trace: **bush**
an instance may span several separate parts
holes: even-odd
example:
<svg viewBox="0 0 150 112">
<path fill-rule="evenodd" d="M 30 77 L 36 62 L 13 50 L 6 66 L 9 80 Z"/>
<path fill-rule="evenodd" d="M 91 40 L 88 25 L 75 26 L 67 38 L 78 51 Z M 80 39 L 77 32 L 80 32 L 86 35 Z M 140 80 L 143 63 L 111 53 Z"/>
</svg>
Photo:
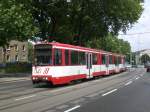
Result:
<svg viewBox="0 0 150 112">
<path fill-rule="evenodd" d="M 0 64 L 0 73 L 5 73 L 5 70 L 6 64 Z"/>
<path fill-rule="evenodd" d="M 3 69 L 5 69 L 5 73 L 22 73 L 31 72 L 32 70 L 32 64 L 23 62 L 18 62 L 16 63 L 7 63 L 5 68 Z"/>
</svg>

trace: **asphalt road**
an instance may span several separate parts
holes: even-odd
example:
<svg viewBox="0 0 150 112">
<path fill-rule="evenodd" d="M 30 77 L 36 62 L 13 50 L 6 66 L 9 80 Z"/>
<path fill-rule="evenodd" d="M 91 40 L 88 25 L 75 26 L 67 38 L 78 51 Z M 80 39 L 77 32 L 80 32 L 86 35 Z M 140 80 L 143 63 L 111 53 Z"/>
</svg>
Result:
<svg viewBox="0 0 150 112">
<path fill-rule="evenodd" d="M 145 73 L 145 70 L 140 68 L 141 69 L 133 69 L 127 72 L 107 77 L 101 78 L 80 83 L 72 85 L 66 85 L 55 87 L 50 87 L 46 85 L 42 84 L 37 86 L 33 86 L 30 79 L 25 80 L 9 81 L 0 83 L 0 112 L 148 112 L 150 109 L 150 74 Z"/>
<path fill-rule="evenodd" d="M 82 107 L 72 112 L 149 112 L 150 110 L 150 73 L 147 73 L 143 76 L 137 77 L 137 78 L 133 80 L 132 79 L 130 83 L 126 83 L 123 87 L 123 84 L 122 87 L 114 89 L 113 90 L 102 95 L 98 98 L 92 102 L 85 105 L 81 106 Z"/>
</svg>

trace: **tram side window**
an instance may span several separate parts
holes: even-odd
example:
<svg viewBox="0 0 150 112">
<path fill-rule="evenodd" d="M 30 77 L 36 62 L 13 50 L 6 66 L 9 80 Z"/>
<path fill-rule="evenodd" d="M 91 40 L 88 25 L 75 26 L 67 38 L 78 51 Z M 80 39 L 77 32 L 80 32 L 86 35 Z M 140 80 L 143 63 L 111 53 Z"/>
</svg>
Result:
<svg viewBox="0 0 150 112">
<path fill-rule="evenodd" d="M 76 51 L 71 51 L 71 64 L 74 65 L 78 65 L 78 52 Z"/>
<path fill-rule="evenodd" d="M 112 59 L 112 55 L 110 55 L 109 58 L 109 64 L 113 64 Z"/>
<path fill-rule="evenodd" d="M 69 50 L 65 50 L 65 64 L 68 65 L 69 65 Z"/>
<path fill-rule="evenodd" d="M 55 56 L 54 61 L 54 65 L 61 65 L 62 63 L 62 51 L 59 49 L 55 49 L 55 51 L 54 58 Z"/>
<path fill-rule="evenodd" d="M 119 64 L 121 64 L 122 63 L 121 58 L 120 56 L 119 58 Z"/>
<path fill-rule="evenodd" d="M 119 63 L 118 57 L 115 57 L 115 65 L 118 65 Z"/>
<path fill-rule="evenodd" d="M 94 66 L 95 64 L 96 66 L 98 59 L 97 58 L 97 54 L 93 54 L 93 58 L 92 58 Z"/>
<path fill-rule="evenodd" d="M 79 52 L 79 64 L 81 65 L 85 65 L 86 64 L 85 57 L 85 53 L 83 52 Z"/>
<path fill-rule="evenodd" d="M 106 64 L 106 57 L 103 53 L 102 56 L 102 64 Z"/>
</svg>

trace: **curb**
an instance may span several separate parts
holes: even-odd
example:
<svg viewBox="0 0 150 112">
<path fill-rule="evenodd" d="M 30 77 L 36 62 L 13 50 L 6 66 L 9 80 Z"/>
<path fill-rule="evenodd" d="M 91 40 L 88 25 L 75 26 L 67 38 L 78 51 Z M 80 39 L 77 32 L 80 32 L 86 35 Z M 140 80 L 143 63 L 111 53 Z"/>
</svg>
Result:
<svg viewBox="0 0 150 112">
<path fill-rule="evenodd" d="M 27 80 L 31 80 L 31 78 L 30 77 L 26 77 L 20 78 L 12 77 L 14 78 L 0 78 L 0 83 L 8 83 L 20 81 Z"/>
<path fill-rule="evenodd" d="M 15 77 L 16 78 L 27 77 L 31 76 L 31 73 L 9 73 L 5 74 L 0 74 L 0 79 L 3 78 L 14 78 Z"/>
</svg>

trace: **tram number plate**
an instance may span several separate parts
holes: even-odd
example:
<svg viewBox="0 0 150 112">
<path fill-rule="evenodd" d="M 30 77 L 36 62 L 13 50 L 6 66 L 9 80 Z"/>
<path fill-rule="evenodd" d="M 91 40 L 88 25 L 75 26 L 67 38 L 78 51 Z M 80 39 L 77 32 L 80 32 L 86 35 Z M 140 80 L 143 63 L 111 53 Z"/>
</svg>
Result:
<svg viewBox="0 0 150 112">
<path fill-rule="evenodd" d="M 35 72 L 39 74 L 40 72 L 41 74 L 41 68 L 35 67 Z"/>
</svg>

